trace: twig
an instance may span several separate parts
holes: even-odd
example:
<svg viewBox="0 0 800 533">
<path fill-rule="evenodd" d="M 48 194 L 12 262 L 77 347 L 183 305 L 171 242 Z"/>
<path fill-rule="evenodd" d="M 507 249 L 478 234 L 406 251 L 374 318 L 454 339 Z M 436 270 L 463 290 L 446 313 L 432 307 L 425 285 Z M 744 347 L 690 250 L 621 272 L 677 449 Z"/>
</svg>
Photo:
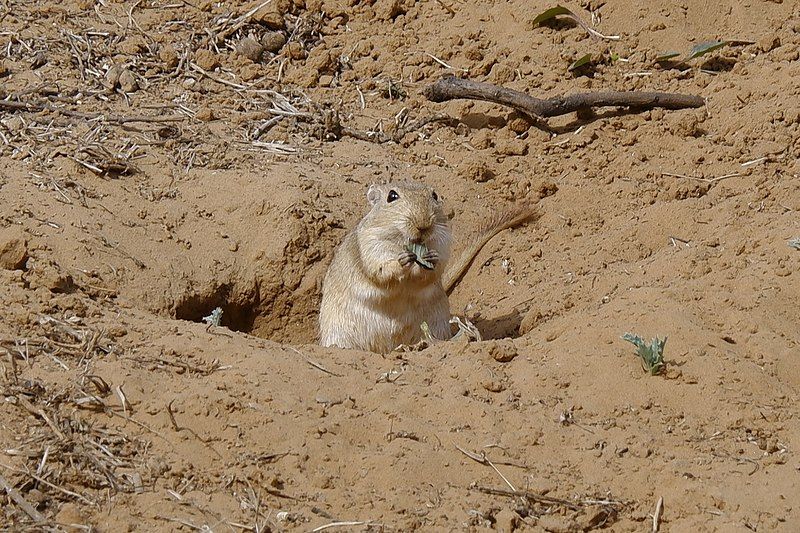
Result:
<svg viewBox="0 0 800 533">
<path fill-rule="evenodd" d="M 659 523 L 662 512 L 663 506 L 663 496 L 658 499 L 655 510 L 653 516 L 652 529 L 652 533 L 658 533 L 659 529 Z"/>
<path fill-rule="evenodd" d="M 176 420 L 172 411 L 172 403 L 176 400 L 172 399 L 167 406 L 167 411 L 172 425 L 176 432 L 179 432 L 185 430 L 189 432 L 193 435 L 215 454 L 218 458 L 222 459 L 222 455 L 214 448 L 210 445 L 210 441 L 203 438 L 191 428 L 187 427 L 182 427 L 178 425 Z"/>
<path fill-rule="evenodd" d="M 37 481 L 46 485 L 67 495 L 74 497 L 87 504 L 94 506 L 96 503 L 77 493 L 61 487 L 54 484 L 41 477 L 26 471 L 20 470 L 2 463 L 0 463 L 0 466 L 14 472 L 28 475 Z"/>
<path fill-rule="evenodd" d="M 521 92 L 487 83 L 455 78 L 451 76 L 447 76 L 423 89 L 423 96 L 434 102 L 443 102 L 456 99 L 467 99 L 487 101 L 511 107 L 533 119 L 558 116 L 581 110 L 586 110 L 596 107 L 621 106 L 645 109 L 659 107 L 669 109 L 677 109 L 702 107 L 705 103 L 703 97 L 673 93 L 651 92 L 623 92 L 613 91 L 593 93 L 581 93 L 545 99 L 539 99 Z"/>
<path fill-rule="evenodd" d="M 509 487 L 513 492 L 517 492 L 517 490 L 510 482 L 496 467 L 486 456 L 484 452 L 479 455 L 467 451 L 457 445 L 454 445 L 457 449 L 470 458 L 481 464 L 483 464 L 492 467 L 496 472 L 503 480 Z"/>
<path fill-rule="evenodd" d="M 712 178 L 707 178 L 699 176 L 694 176 L 665 172 L 660 173 L 662 176 L 673 177 L 688 179 L 710 183 L 714 183 L 726 179 L 734 177 L 739 177 L 743 175 L 739 173 L 732 173 Z"/>
<path fill-rule="evenodd" d="M 338 522 L 333 522 L 316 528 L 310 531 L 314 533 L 325 530 L 331 528 L 337 527 L 356 526 L 368 524 L 371 523 L 368 521 L 342 521 Z"/>
<path fill-rule="evenodd" d="M 233 21 L 232 26 L 213 35 L 214 44 L 219 44 L 226 38 L 249 22 L 250 18 L 254 15 L 261 9 L 273 1 L 271 0 L 265 0 L 242 15 Z"/>
<path fill-rule="evenodd" d="M 247 89 L 247 86 L 243 85 L 220 78 L 211 74 L 194 63 L 190 62 L 189 65 L 192 69 L 201 74 L 218 83 L 226 85 L 238 90 L 243 90 Z"/>
<path fill-rule="evenodd" d="M 0 475 L 0 486 L 5 489 L 8 496 L 27 514 L 36 522 L 40 523 L 45 521 L 45 517 L 40 513 L 28 502 L 22 496 L 4 477 Z"/>
<path fill-rule="evenodd" d="M 442 60 L 431 54 L 426 52 L 422 52 L 428 56 L 432 59 L 437 63 L 446 68 L 454 70 L 458 70 L 464 72 L 469 72 L 469 70 L 467 69 L 454 67 L 450 65 Z"/>
<path fill-rule="evenodd" d="M 532 501 L 548 505 L 560 505 L 571 510 L 577 511 L 581 509 L 580 505 L 574 502 L 568 500 L 551 497 L 524 490 L 509 490 L 478 486 L 474 488 L 483 493 L 488 494 L 515 497 L 522 497 Z"/>
<path fill-rule="evenodd" d="M 337 374 L 327 369 L 321 365 L 313 361 L 297 349 L 290 346 L 289 348 L 296 353 L 305 359 L 308 364 L 317 369 L 325 373 L 335 377 L 342 377 L 342 374 Z"/>
<path fill-rule="evenodd" d="M 43 409 L 34 407 L 30 402 L 21 396 L 17 395 L 16 399 L 19 404 L 32 415 L 42 418 L 54 433 L 58 436 L 60 440 L 65 440 L 65 436 L 61 431 L 46 414 Z"/>
</svg>

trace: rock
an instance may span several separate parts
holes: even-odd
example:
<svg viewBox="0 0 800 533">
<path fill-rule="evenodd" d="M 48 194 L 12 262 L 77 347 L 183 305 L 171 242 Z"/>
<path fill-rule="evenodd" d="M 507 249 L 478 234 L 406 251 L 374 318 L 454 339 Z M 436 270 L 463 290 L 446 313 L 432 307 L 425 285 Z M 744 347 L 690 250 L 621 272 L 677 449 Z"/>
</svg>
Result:
<svg viewBox="0 0 800 533">
<path fill-rule="evenodd" d="M 490 81 L 498 85 L 503 85 L 513 81 L 516 76 L 516 72 L 509 66 L 498 63 L 493 65 L 490 74 Z"/>
<path fill-rule="evenodd" d="M 495 515 L 495 530 L 504 533 L 513 533 L 518 527 L 520 519 L 518 514 L 510 509 L 504 508 Z"/>
<path fill-rule="evenodd" d="M 67 531 L 71 533 L 81 531 L 83 531 L 83 527 L 76 527 L 79 526 L 87 526 L 86 521 L 77 505 L 71 502 L 67 502 L 62 505 L 55 517 L 55 521 Z"/>
<path fill-rule="evenodd" d="M 509 129 L 515 133 L 520 134 L 528 131 L 532 125 L 531 121 L 525 117 L 514 113 L 509 119 L 507 123 Z"/>
<path fill-rule="evenodd" d="M 285 29 L 285 21 L 284 17 L 288 10 L 290 5 L 289 0 L 274 0 L 260 9 L 253 15 L 252 20 L 274 30 L 281 30 Z"/>
<path fill-rule="evenodd" d="M 512 361 L 518 354 L 516 347 L 511 341 L 498 341 L 488 345 L 488 350 L 490 354 L 495 361 L 506 363 Z"/>
<path fill-rule="evenodd" d="M 28 264 L 28 268 L 24 279 L 32 290 L 43 288 L 55 293 L 68 293 L 74 289 L 74 283 L 72 277 L 67 273 L 63 272 L 59 265 L 51 261 L 35 261 L 31 260 Z"/>
<path fill-rule="evenodd" d="M 486 379 L 481 384 L 484 389 L 490 392 L 495 393 L 503 392 L 506 388 L 506 385 L 501 381 L 497 379 Z"/>
<path fill-rule="evenodd" d="M 392 20 L 401 14 L 405 14 L 406 9 L 401 0 L 379 0 L 375 8 L 377 18 L 384 20 Z"/>
<path fill-rule="evenodd" d="M 336 62 L 333 55 L 327 50 L 320 50 L 316 48 L 309 53 L 309 54 L 306 64 L 307 67 L 317 71 L 318 74 L 331 73 L 334 71 Z"/>
<path fill-rule="evenodd" d="M 757 44 L 759 49 L 763 52 L 769 52 L 772 50 L 781 46 L 781 41 L 779 36 L 774 34 L 768 34 L 758 40 Z"/>
<path fill-rule="evenodd" d="M 272 53 L 278 53 L 286 43 L 286 37 L 282 32 L 276 31 L 271 31 L 264 34 L 261 39 L 261 44 L 266 51 Z"/>
<path fill-rule="evenodd" d="M 179 63 L 179 57 L 173 46 L 166 45 L 160 48 L 159 53 L 159 59 L 163 62 L 164 66 L 167 70 L 171 70 L 175 68 Z"/>
<path fill-rule="evenodd" d="M 28 257 L 27 243 L 24 238 L 21 230 L 14 228 L 10 228 L 0 230 L 0 268 L 7 270 L 22 270 Z"/>
<path fill-rule="evenodd" d="M 252 38 L 246 37 L 239 42 L 236 48 L 238 54 L 254 62 L 259 62 L 264 51 L 264 47 L 259 42 Z"/>
<path fill-rule="evenodd" d="M 545 316 L 539 310 L 535 309 L 531 309 L 523 318 L 520 324 L 520 335 L 524 335 L 535 329 L 540 324 L 545 321 Z"/>
<path fill-rule="evenodd" d="M 242 81 L 249 82 L 255 80 L 261 76 L 261 69 L 259 65 L 254 64 L 246 65 L 240 69 L 239 75 Z"/>
<path fill-rule="evenodd" d="M 116 89 L 119 85 L 119 80 L 122 72 L 125 68 L 120 65 L 115 65 L 110 67 L 105 76 L 106 86 L 111 89 Z"/>
<path fill-rule="evenodd" d="M 527 153 L 528 149 L 527 143 L 523 140 L 514 138 L 515 139 L 509 139 L 501 140 L 496 142 L 496 149 L 499 155 L 515 156 L 524 155 Z"/>
<path fill-rule="evenodd" d="M 213 70 L 221 65 L 218 56 L 212 52 L 205 49 L 203 49 L 196 52 L 194 59 L 198 66 L 204 70 L 209 71 Z"/>
<path fill-rule="evenodd" d="M 118 50 L 122 53 L 128 55 L 135 55 L 147 51 L 147 44 L 143 36 L 138 35 L 134 35 L 123 40 L 118 46 Z"/>
<path fill-rule="evenodd" d="M 208 107 L 201 107 L 195 115 L 195 118 L 203 122 L 209 122 L 215 119 L 216 117 L 212 109 Z"/>
<path fill-rule="evenodd" d="M 307 53 L 303 47 L 300 43 L 295 41 L 287 44 L 285 48 L 286 53 L 289 58 L 295 60 L 301 60 L 307 58 Z"/>
<path fill-rule="evenodd" d="M 120 74 L 118 82 L 119 82 L 119 85 L 123 92 L 127 93 L 131 93 L 137 91 L 139 87 L 137 80 L 133 73 L 129 69 L 124 69 Z"/>
<path fill-rule="evenodd" d="M 479 158 L 473 159 L 468 158 L 458 166 L 457 171 L 462 178 L 479 183 L 487 182 L 495 177 L 495 173 L 486 162 Z"/>
</svg>

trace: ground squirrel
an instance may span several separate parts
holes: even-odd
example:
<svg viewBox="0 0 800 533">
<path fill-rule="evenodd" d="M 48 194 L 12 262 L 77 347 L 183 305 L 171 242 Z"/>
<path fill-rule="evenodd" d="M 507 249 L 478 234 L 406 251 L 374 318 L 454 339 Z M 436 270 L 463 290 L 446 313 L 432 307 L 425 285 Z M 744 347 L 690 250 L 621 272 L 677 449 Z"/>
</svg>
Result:
<svg viewBox="0 0 800 533">
<path fill-rule="evenodd" d="M 421 339 L 421 323 L 426 321 L 433 336 L 439 339 L 451 338 L 449 305 L 447 294 L 488 240 L 501 231 L 522 224 L 537 214 L 535 206 L 510 209 L 490 219 L 468 244 L 460 256 L 445 273 L 444 269 L 449 259 L 452 235 L 441 199 L 431 187 L 413 182 L 396 182 L 369 186 L 367 197 L 371 209 L 345 238 L 337 249 L 323 282 L 320 315 L 320 341 L 322 345 L 386 353 L 402 344 L 413 344 Z"/>
</svg>

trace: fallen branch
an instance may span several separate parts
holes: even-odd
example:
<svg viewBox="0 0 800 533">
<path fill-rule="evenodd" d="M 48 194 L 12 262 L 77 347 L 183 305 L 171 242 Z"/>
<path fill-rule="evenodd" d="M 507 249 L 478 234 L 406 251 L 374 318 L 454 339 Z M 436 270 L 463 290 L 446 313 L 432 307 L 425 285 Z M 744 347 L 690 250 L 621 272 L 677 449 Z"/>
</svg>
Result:
<svg viewBox="0 0 800 533">
<path fill-rule="evenodd" d="M 479 486 L 474 489 L 486 494 L 513 497 L 521 497 L 537 503 L 548 505 L 558 505 L 574 511 L 580 510 L 583 505 L 579 502 L 574 502 L 569 500 L 551 497 L 525 490 L 508 490 Z"/>
<path fill-rule="evenodd" d="M 585 111 L 595 107 L 620 106 L 646 109 L 659 107 L 669 109 L 697 108 L 705 105 L 705 100 L 700 96 L 655 92 L 622 92 L 614 91 L 591 93 L 581 93 L 545 99 L 539 99 L 521 92 L 487 83 L 468 80 L 447 76 L 423 89 L 423 96 L 434 102 L 443 102 L 456 99 L 466 99 L 486 101 L 510 107 L 534 120 L 543 118 L 563 115 L 577 111 Z"/>
</svg>

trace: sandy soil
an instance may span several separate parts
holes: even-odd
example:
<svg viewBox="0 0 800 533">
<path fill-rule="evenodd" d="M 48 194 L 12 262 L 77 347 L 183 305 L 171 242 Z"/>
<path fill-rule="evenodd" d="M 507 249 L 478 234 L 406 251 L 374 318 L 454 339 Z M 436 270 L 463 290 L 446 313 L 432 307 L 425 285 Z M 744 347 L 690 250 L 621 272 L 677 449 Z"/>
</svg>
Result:
<svg viewBox="0 0 800 533">
<path fill-rule="evenodd" d="M 583 1 L 568 5 L 617 41 L 594 40 L 569 20 L 534 27 L 532 19 L 552 3 L 538 2 L 274 0 L 266 5 L 207 1 L 8 0 L 0 8 L 0 94 L 0 328 L 0 387 L 0 530 L 145 531 L 304 531 L 344 521 L 328 530 L 651 531 L 657 501 L 663 498 L 660 531 L 796 531 L 800 520 L 800 412 L 800 252 L 787 243 L 800 235 L 800 9 L 795 1 Z M 457 236 L 468 236 L 484 215 L 511 202 L 539 202 L 544 216 L 533 225 L 505 232 L 487 245 L 451 297 L 452 309 L 476 323 L 487 340 L 382 356 L 314 346 L 321 280 L 337 243 L 366 210 L 364 194 L 369 183 L 394 178 L 426 180 L 446 198 Z M 551 133 L 532 126 L 504 107 L 480 102 L 429 103 L 420 90 L 448 72 L 543 96 L 612 89 L 674 91 L 708 98 L 703 110 L 627 112 L 608 108 L 589 118 L 572 115 L 550 120 Z M 653 377 L 644 371 L 623 333 L 667 337 L 665 373 Z M 654 57 L 713 39 L 734 40 L 729 46 L 682 64 L 657 66 Z M 437 113 L 453 118 L 402 134 L 408 124 Z M 569 64 L 589 52 L 598 63 L 587 71 L 569 73 Z M 208 327 L 201 318 L 221 306 L 224 327 Z"/>
</svg>

